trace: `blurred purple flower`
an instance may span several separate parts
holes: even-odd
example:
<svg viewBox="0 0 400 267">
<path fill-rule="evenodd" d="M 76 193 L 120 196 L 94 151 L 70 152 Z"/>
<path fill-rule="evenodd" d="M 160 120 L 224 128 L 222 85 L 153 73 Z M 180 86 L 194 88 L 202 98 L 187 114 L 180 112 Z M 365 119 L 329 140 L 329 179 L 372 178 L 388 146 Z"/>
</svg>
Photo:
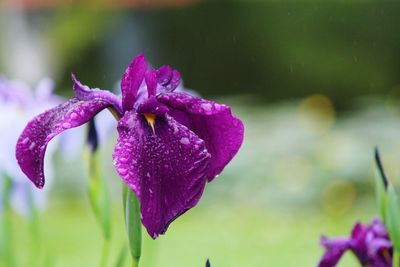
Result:
<svg viewBox="0 0 400 267">
<path fill-rule="evenodd" d="M 23 173 L 20 169 L 14 156 L 15 152 L 15 145 L 17 142 L 19 134 L 24 128 L 31 117 L 55 105 L 60 103 L 60 99 L 52 94 L 53 88 L 53 82 L 48 79 L 43 79 L 33 91 L 28 85 L 21 81 L 9 80 L 4 77 L 0 76 L 0 182 L 0 193 L 2 192 L 3 178 L 6 176 L 10 178 L 12 182 L 12 186 L 10 194 L 10 200 L 13 207 L 21 214 L 27 214 L 30 206 L 33 206 L 29 202 L 33 201 L 35 206 L 40 208 L 45 204 L 46 194 L 38 194 L 36 190 L 32 190 Z M 52 180 L 52 165 L 47 158 L 46 160 L 49 167 L 46 171 L 46 175 Z M 50 148 L 48 152 L 50 157 L 54 150 Z"/>
<path fill-rule="evenodd" d="M 390 267 L 392 264 L 392 245 L 384 225 L 380 219 L 375 218 L 369 225 L 363 225 L 359 223 L 356 224 L 353 229 L 350 237 L 341 237 L 330 239 L 324 236 L 321 239 L 321 244 L 326 250 L 326 251 L 319 263 L 318 267 L 334 267 L 339 261 L 344 252 L 348 250 L 352 251 L 360 262 L 362 266 L 369 267 Z"/>
<path fill-rule="evenodd" d="M 117 129 L 119 134 L 113 157 L 116 170 L 124 181 L 136 194 L 141 204 L 142 222 L 153 239 L 164 233 L 172 221 L 189 209 L 195 206 L 202 195 L 206 182 L 210 182 L 219 174 L 238 151 L 243 141 L 244 128 L 242 122 L 233 116 L 229 107 L 181 92 L 174 92 L 180 82 L 180 73 L 168 66 L 147 70 L 147 63 L 142 53 L 134 59 L 127 69 L 121 80 L 122 99 L 108 91 L 93 89 L 83 85 L 72 75 L 75 97 L 64 103 L 36 117 L 29 122 L 20 137 L 17 145 L 16 156 L 22 170 L 38 188 L 44 187 L 43 160 L 47 144 L 51 139 L 65 130 L 79 126 L 87 122 L 102 110 L 108 108 L 119 121 Z"/>
</svg>

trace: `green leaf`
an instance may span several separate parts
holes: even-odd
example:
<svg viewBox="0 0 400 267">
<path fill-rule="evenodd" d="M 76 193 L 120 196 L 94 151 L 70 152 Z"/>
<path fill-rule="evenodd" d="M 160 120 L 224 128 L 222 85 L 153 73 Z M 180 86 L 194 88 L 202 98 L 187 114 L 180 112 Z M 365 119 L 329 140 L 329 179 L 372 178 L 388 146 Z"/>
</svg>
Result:
<svg viewBox="0 0 400 267">
<path fill-rule="evenodd" d="M 123 184 L 123 200 L 125 220 L 128 237 L 130 252 L 133 262 L 133 266 L 138 266 L 141 254 L 141 238 L 142 240 L 141 231 L 140 206 L 137 198 L 135 194 L 127 185 Z"/>
<path fill-rule="evenodd" d="M 119 254 L 116 262 L 114 266 L 117 267 L 123 267 L 125 263 L 126 257 L 126 246 L 123 246 Z"/>
<path fill-rule="evenodd" d="M 380 174 L 377 170 L 375 173 L 375 191 L 376 201 L 379 213 L 385 224 L 386 219 L 387 199 L 387 193 L 384 185 L 380 176 Z"/>
<path fill-rule="evenodd" d="M 383 165 L 382 165 L 378 150 L 376 148 L 375 150 L 375 154 L 376 168 L 374 177 L 375 183 L 375 189 L 377 206 L 382 219 L 386 225 L 386 217 L 387 199 L 387 195 L 386 188 L 388 184 L 388 181 L 384 172 Z"/>
<path fill-rule="evenodd" d="M 398 266 L 396 267 L 400 266 L 400 256 L 398 251 L 397 253 L 396 249 L 394 252 L 393 250 L 392 262 L 392 266 Z"/>
<path fill-rule="evenodd" d="M 386 224 L 390 237 L 396 251 L 400 253 L 400 206 L 399 204 L 397 195 L 392 185 L 390 184 L 389 183 L 387 192 L 388 194 L 387 201 L 387 205 Z"/>
<path fill-rule="evenodd" d="M 87 154 L 87 162 L 89 173 L 89 187 L 88 192 L 90 203 L 95 215 L 97 220 L 102 228 L 103 235 L 106 241 L 111 239 L 111 225 L 110 202 L 110 198 L 107 184 L 104 177 L 101 175 L 100 162 L 100 156 L 98 151 L 93 151 L 89 150 Z"/>
</svg>

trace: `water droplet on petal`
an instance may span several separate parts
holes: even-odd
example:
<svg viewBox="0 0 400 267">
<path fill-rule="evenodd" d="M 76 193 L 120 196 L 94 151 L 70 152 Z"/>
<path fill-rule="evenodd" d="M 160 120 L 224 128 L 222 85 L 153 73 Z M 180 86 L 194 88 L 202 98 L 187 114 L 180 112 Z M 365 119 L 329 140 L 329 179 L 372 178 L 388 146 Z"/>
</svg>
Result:
<svg viewBox="0 0 400 267">
<path fill-rule="evenodd" d="M 33 150 L 36 145 L 35 142 L 32 142 L 29 147 L 29 150 Z"/>
<path fill-rule="evenodd" d="M 74 112 L 72 114 L 71 112 L 70 118 L 72 119 L 76 119 L 78 116 L 78 114 Z"/>
<path fill-rule="evenodd" d="M 71 127 L 71 124 L 67 122 L 64 122 L 62 125 L 62 127 L 66 129 Z"/>
<path fill-rule="evenodd" d="M 123 168 L 119 168 L 118 171 L 121 176 L 125 176 L 128 172 L 127 169 Z"/>
<path fill-rule="evenodd" d="M 200 107 L 202 107 L 204 111 L 211 111 L 212 107 L 213 106 L 209 103 L 204 103 L 200 105 L 202 106 Z"/>
<path fill-rule="evenodd" d="M 127 163 L 128 161 L 128 159 L 126 158 L 119 158 L 119 161 L 122 163 Z"/>
<path fill-rule="evenodd" d="M 186 137 L 184 137 L 180 139 L 180 143 L 186 145 L 188 145 L 190 142 L 188 138 Z"/>
</svg>

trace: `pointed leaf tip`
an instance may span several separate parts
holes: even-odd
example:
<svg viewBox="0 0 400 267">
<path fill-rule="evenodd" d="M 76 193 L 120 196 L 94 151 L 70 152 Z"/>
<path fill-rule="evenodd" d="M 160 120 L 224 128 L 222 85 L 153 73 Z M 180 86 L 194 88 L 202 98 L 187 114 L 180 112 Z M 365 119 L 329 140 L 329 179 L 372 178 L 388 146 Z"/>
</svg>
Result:
<svg viewBox="0 0 400 267">
<path fill-rule="evenodd" d="M 206 263 L 206 267 L 211 267 L 211 265 L 209 259 L 207 259 Z"/>
<path fill-rule="evenodd" d="M 385 174 L 384 170 L 380 156 L 378 148 L 376 146 L 375 151 L 375 161 L 379 172 L 383 183 L 385 188 L 386 191 L 388 187 L 388 180 L 386 175 Z"/>
</svg>

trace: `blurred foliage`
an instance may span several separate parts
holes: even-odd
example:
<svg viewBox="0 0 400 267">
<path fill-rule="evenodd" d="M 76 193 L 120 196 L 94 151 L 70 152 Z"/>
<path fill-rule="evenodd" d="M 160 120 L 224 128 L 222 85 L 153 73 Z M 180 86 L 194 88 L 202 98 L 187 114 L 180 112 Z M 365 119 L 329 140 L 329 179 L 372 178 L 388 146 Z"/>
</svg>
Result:
<svg viewBox="0 0 400 267">
<path fill-rule="evenodd" d="M 262 96 L 264 100 L 271 100 L 301 97 L 314 93 L 321 93 L 330 97 L 338 107 L 345 107 L 352 103 L 354 97 L 367 94 L 385 94 L 399 91 L 399 60 L 400 36 L 396 33 L 399 22 L 400 3 L 395 1 L 309 1 L 305 2 L 285 1 L 238 1 L 226 2 L 206 1 L 196 5 L 179 9 L 138 10 L 92 12 L 74 16 L 62 15 L 68 20 L 55 28 L 58 49 L 67 51 L 72 42 L 77 44 L 72 47 L 86 46 L 84 50 L 67 54 L 70 61 L 67 66 L 75 71 L 89 73 L 88 77 L 107 75 L 107 79 L 96 82 L 109 86 L 118 79 L 124 68 L 135 54 L 143 50 L 155 65 L 168 63 L 182 71 L 186 84 L 208 95 L 239 94 Z M 112 49 L 119 66 L 118 70 L 110 69 L 104 54 L 107 48 Z M 144 39 L 137 46 L 127 35 Z M 115 44 L 110 48 L 109 41 Z"/>
<path fill-rule="evenodd" d="M 357 206 L 352 209 L 352 213 L 340 218 L 333 218 L 311 210 L 303 210 L 290 213 L 262 209 L 258 207 L 244 206 L 237 202 L 225 202 L 210 204 L 206 195 L 205 201 L 188 214 L 184 215 L 172 224 L 167 234 L 154 241 L 149 236 L 145 235 L 141 267 L 193 267 L 204 266 L 205 258 L 210 258 L 213 266 L 228 266 L 232 267 L 253 266 L 278 266 L 283 267 L 314 266 L 323 252 L 318 243 L 320 233 L 328 233 L 333 236 L 338 235 L 346 235 L 356 219 L 366 222 L 372 215 L 371 207 L 373 200 L 366 206 Z M 97 259 L 101 252 L 102 236 L 90 211 L 88 203 L 70 200 L 66 203 L 56 201 L 52 203 L 50 209 L 42 216 L 43 228 L 43 248 L 36 256 L 35 264 L 26 264 L 30 259 L 28 254 L 19 253 L 18 266 L 25 266 L 36 267 L 47 261 L 47 255 L 52 255 L 52 266 L 62 267 L 71 266 L 96 266 Z M 113 224 L 117 226 L 112 242 L 111 254 L 115 259 L 119 256 L 121 245 L 127 243 L 121 205 L 113 207 Z M 35 243 L 26 237 L 29 233 L 23 221 L 15 216 L 13 223 L 19 226 L 15 231 L 15 238 L 19 251 L 24 251 Z M 345 256 L 340 266 L 355 267 L 360 266 L 351 254 Z M 130 266 L 127 260 L 123 266 Z"/>
<path fill-rule="evenodd" d="M 234 2 L 205 2 L 201 5 L 187 9 L 163 11 L 156 14 L 146 14 L 146 20 L 156 20 L 156 32 L 164 57 L 160 58 L 160 62 L 171 62 L 177 65 L 183 71 L 185 79 L 195 88 L 200 88 L 208 93 L 229 94 L 233 93 L 246 94 L 256 94 L 269 99 L 279 99 L 305 96 L 312 93 L 322 93 L 331 97 L 336 104 L 344 105 L 355 96 L 374 93 L 385 93 L 399 83 L 400 64 L 399 60 L 400 36 L 396 33 L 399 22 L 400 3 L 394 1 L 236 1 Z"/>
<path fill-rule="evenodd" d="M 396 98 L 400 95 L 399 64 L 400 38 L 396 31 L 399 20 L 400 2 L 394 1 L 203 1 L 195 5 L 176 8 L 150 9 L 105 9 L 100 7 L 77 6 L 59 10 L 33 11 L 26 13 L 29 22 L 34 22 L 31 30 L 37 30 L 49 39 L 58 59 L 59 77 L 63 79 L 61 88 L 70 88 L 70 72 L 76 72 L 85 82 L 111 89 L 133 57 L 142 50 L 155 66 L 167 63 L 172 65 L 181 71 L 186 85 L 206 95 L 223 95 L 230 94 L 257 95 L 263 100 L 291 99 L 317 93 L 327 95 L 338 108 L 347 107 L 352 104 L 355 97 L 370 94 L 389 94 Z"/>
<path fill-rule="evenodd" d="M 104 42 L 109 32 L 113 30 L 118 20 L 118 16 L 113 12 L 108 11 L 101 8 L 96 9 L 81 7 L 75 7 L 65 11 L 61 11 L 55 12 L 52 22 L 52 26 L 48 30 L 48 35 L 60 59 L 60 64 L 64 67 L 63 77 L 66 81 L 66 87 L 71 88 L 70 77 L 70 73 L 75 72 L 80 73 L 79 77 L 84 75 L 84 79 L 88 82 L 97 80 L 106 70 L 101 62 L 102 57 L 93 48 Z M 82 67 L 85 71 L 81 72 Z M 71 91 L 66 92 L 70 95 Z"/>
</svg>

